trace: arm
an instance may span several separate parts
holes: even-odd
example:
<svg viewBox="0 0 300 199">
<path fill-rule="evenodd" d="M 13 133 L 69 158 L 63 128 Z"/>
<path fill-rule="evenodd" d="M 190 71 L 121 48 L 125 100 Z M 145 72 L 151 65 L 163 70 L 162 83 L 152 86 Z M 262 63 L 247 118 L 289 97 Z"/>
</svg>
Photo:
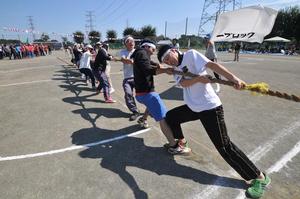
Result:
<svg viewBox="0 0 300 199">
<path fill-rule="evenodd" d="M 164 73 L 171 75 L 175 73 L 173 73 L 174 69 L 172 68 L 163 68 L 160 67 L 156 68 L 156 75 Z"/>
<path fill-rule="evenodd" d="M 158 68 L 159 68 L 163 65 L 159 65 L 161 64 L 155 62 L 151 60 L 150 59 L 150 64 Z"/>
<path fill-rule="evenodd" d="M 223 76 L 230 81 L 232 81 L 234 83 L 234 87 L 237 89 L 239 89 L 243 88 L 246 83 L 242 80 L 237 77 L 226 68 L 220 64 L 218 63 L 212 62 L 208 62 L 206 65 L 207 68 L 209 68 L 215 72 Z"/>
<path fill-rule="evenodd" d="M 108 61 L 112 60 L 112 56 L 105 51 L 106 50 L 100 49 L 100 51 L 98 51 L 102 54 L 102 58 L 105 60 L 109 60 Z"/>
<path fill-rule="evenodd" d="M 121 57 L 121 62 L 124 64 L 131 64 L 132 65 L 133 64 L 133 60 L 132 59 L 124 58 L 126 57 Z"/>
<path fill-rule="evenodd" d="M 156 75 L 162 74 L 165 73 L 171 75 L 175 74 L 173 73 L 174 69 L 172 68 L 164 68 L 163 65 L 162 65 L 151 60 L 150 63 L 156 70 Z"/>
<path fill-rule="evenodd" d="M 134 60 L 134 64 L 142 70 L 145 75 L 156 75 L 156 68 L 152 67 L 149 59 L 146 53 L 147 52 L 138 52 L 135 56 Z"/>
<path fill-rule="evenodd" d="M 198 77 L 194 77 L 191 79 L 185 79 L 184 77 L 179 81 L 181 82 L 179 82 L 182 87 L 188 87 L 194 85 L 192 84 L 200 83 L 207 84 L 205 83 L 210 83 L 210 81 L 208 77 L 204 76 L 196 76 Z"/>
</svg>

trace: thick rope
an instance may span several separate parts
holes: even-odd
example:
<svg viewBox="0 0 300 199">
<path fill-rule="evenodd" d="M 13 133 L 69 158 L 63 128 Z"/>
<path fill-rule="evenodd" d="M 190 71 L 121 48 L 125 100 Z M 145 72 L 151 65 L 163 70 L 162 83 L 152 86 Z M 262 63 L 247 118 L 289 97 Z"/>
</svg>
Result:
<svg viewBox="0 0 300 199">
<path fill-rule="evenodd" d="M 263 82 L 259 83 L 251 84 L 248 84 L 244 86 L 243 90 L 247 90 L 265 95 L 273 96 L 288 100 L 294 101 L 296 102 L 300 102 L 300 97 L 292 94 L 291 95 L 289 94 L 277 91 L 274 91 L 269 89 L 269 85 Z M 212 83 L 217 83 L 230 86 L 234 86 L 234 83 L 230 81 L 225 80 L 221 80 L 208 76 L 208 77 Z M 200 76 L 198 75 L 188 72 L 185 73 L 181 71 L 174 70 L 174 74 L 185 76 L 193 77 Z"/>
</svg>

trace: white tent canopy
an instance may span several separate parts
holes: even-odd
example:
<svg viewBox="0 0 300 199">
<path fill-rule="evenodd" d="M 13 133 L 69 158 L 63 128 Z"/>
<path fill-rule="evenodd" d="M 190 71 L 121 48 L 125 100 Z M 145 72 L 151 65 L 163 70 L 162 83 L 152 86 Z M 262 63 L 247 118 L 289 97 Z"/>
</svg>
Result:
<svg viewBox="0 0 300 199">
<path fill-rule="evenodd" d="M 268 38 L 270 39 L 266 39 L 263 41 L 267 41 L 280 42 L 290 42 L 290 40 L 277 36 L 276 37 Z"/>
<path fill-rule="evenodd" d="M 159 40 L 161 41 L 157 42 L 157 45 L 167 45 L 165 44 L 169 45 L 172 45 L 172 42 L 169 40 Z"/>
</svg>

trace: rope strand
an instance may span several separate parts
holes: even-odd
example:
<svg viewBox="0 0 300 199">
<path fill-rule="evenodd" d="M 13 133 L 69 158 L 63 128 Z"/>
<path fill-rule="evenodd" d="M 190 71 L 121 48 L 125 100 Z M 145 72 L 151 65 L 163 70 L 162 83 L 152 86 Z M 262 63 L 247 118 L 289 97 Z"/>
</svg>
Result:
<svg viewBox="0 0 300 199">
<path fill-rule="evenodd" d="M 244 85 L 246 86 L 242 89 L 244 90 L 247 90 L 265 95 L 273 96 L 284 99 L 297 102 L 300 102 L 300 97 L 293 94 L 289 94 L 277 91 L 270 90 L 268 84 L 263 82 L 259 82 L 261 83 L 250 84 Z M 234 86 L 234 83 L 230 81 L 217 79 L 210 76 L 206 76 L 210 79 L 211 83 L 217 83 L 230 86 Z M 181 71 L 174 70 L 174 74 L 185 76 L 193 77 L 200 76 L 189 72 L 187 72 L 185 73 Z"/>
</svg>

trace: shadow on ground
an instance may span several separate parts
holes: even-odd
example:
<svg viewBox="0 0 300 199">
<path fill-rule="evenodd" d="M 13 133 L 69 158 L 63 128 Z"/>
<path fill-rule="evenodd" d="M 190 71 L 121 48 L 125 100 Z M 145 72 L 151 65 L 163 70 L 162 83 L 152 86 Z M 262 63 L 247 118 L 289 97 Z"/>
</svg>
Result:
<svg viewBox="0 0 300 199">
<path fill-rule="evenodd" d="M 128 167 L 135 167 L 153 172 L 159 175 L 164 175 L 177 177 L 191 180 L 204 185 L 214 185 L 225 187 L 240 188 L 245 188 L 245 184 L 244 181 L 226 177 L 219 176 L 212 174 L 190 167 L 176 163 L 173 157 L 167 153 L 163 147 L 157 147 L 145 146 L 143 138 L 129 137 L 125 139 L 114 141 L 109 143 L 91 147 L 79 152 L 79 156 L 83 158 L 102 159 L 100 165 L 100 166 L 113 172 L 119 176 L 132 190 L 136 198 L 140 199 L 149 197 L 146 191 L 141 189 L 134 178 L 126 169 Z M 108 139 L 126 133 L 134 132 L 140 127 L 133 126 L 114 131 L 98 128 L 82 129 L 72 134 L 72 143 L 78 145 L 96 142 L 104 139 Z M 219 183 L 215 184 L 217 177 Z"/>
<path fill-rule="evenodd" d="M 101 116 L 109 118 L 113 118 L 128 117 L 128 114 L 118 109 L 110 108 L 86 108 L 84 102 L 98 102 L 98 100 L 88 99 L 96 94 L 85 95 L 80 97 L 82 90 L 87 88 L 81 88 L 81 84 L 76 81 L 69 78 L 71 74 L 67 69 L 58 72 L 57 76 L 59 80 L 63 80 L 64 84 L 59 86 L 67 91 L 74 93 L 75 97 L 68 97 L 63 99 L 64 102 L 75 105 L 81 108 L 73 111 L 74 114 L 80 114 L 82 118 L 90 122 L 92 127 L 79 130 L 72 134 L 72 143 L 76 145 L 84 145 L 88 148 L 78 153 L 81 158 L 101 159 L 100 166 L 117 174 L 128 186 L 133 191 L 135 198 L 140 199 L 148 198 L 147 190 L 142 190 L 131 173 L 126 170 L 127 167 L 134 167 L 153 172 L 160 175 L 172 176 L 194 181 L 201 184 L 208 185 L 215 185 L 224 187 L 241 188 L 245 188 L 244 181 L 212 174 L 194 168 L 179 164 L 174 159 L 174 157 L 168 154 L 163 147 L 157 147 L 145 146 L 143 138 L 129 137 L 125 139 L 112 141 L 97 145 L 89 145 L 89 144 L 126 135 L 140 130 L 139 126 L 135 125 L 116 130 L 105 129 L 97 127 L 96 122 Z M 162 99 L 182 100 L 182 89 L 173 87 L 161 94 Z M 173 182 L 178 184 L 178 188 L 180 182 Z M 91 115 L 97 115 L 94 117 Z"/>
<path fill-rule="evenodd" d="M 183 101 L 183 93 L 182 88 L 179 88 L 175 86 L 173 86 L 161 93 L 160 92 L 160 96 L 162 99 L 169 100 L 174 100 Z"/>
</svg>

